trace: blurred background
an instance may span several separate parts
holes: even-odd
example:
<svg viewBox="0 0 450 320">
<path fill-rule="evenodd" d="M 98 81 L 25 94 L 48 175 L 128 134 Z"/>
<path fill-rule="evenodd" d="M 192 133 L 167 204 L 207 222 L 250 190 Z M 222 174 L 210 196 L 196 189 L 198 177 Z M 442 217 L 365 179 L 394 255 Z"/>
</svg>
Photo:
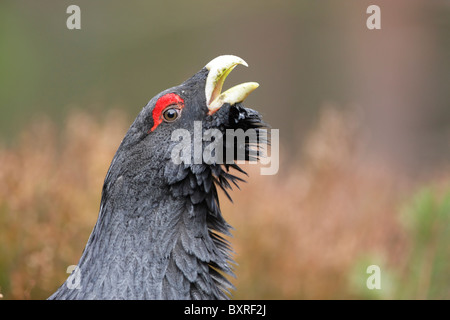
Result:
<svg viewBox="0 0 450 320">
<path fill-rule="evenodd" d="M 235 249 L 235 299 L 450 299 L 450 7 L 449 1 L 427 0 L 369 1 L 362 0 L 284 1 L 136 1 L 48 1 L 1 0 L 0 5 L 0 296 L 4 299 L 45 299 L 66 279 L 66 267 L 76 264 L 97 218 L 103 180 L 118 144 L 136 115 L 156 93 L 183 82 L 219 54 L 235 54 L 249 62 L 249 68 L 238 67 L 228 77 L 225 88 L 246 81 L 258 81 L 261 87 L 246 100 L 246 105 L 260 111 L 267 122 L 280 131 L 280 170 L 276 176 L 261 176 L 256 166 L 247 166 L 250 177 L 241 190 L 233 192 L 234 205 L 222 197 L 223 214 L 236 229 L 231 240 Z M 366 8 L 373 3 L 381 7 L 381 30 L 368 30 Z M 81 8 L 81 30 L 68 30 L 66 8 L 73 3 Z M 366 268 L 377 264 L 381 271 L 381 289 L 368 290 Z"/>
</svg>

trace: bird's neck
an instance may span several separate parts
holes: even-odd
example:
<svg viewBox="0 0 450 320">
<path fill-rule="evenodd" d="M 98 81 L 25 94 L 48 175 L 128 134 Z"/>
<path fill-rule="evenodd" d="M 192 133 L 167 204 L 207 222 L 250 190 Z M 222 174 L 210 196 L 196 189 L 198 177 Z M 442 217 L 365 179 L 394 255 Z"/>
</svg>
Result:
<svg viewBox="0 0 450 320">
<path fill-rule="evenodd" d="M 213 230 L 227 232 L 229 227 L 218 211 L 217 193 L 213 184 L 208 193 L 201 189 L 205 193 L 203 201 L 194 204 L 189 195 L 183 195 L 182 184 L 189 183 L 189 175 L 184 179 L 179 181 L 179 187 L 168 186 L 155 188 L 139 183 L 135 177 L 130 178 L 122 175 L 105 180 L 102 202 L 98 220 L 92 232 L 78 265 L 80 280 L 79 288 L 64 290 L 68 297 L 79 298 L 112 299 L 116 298 L 133 299 L 161 299 L 226 298 L 226 293 L 232 286 L 218 270 L 231 274 L 228 243 Z M 217 208 L 214 213 L 210 210 L 214 204 Z M 196 191 L 199 186 L 194 185 L 192 190 Z M 208 199 L 209 192 L 214 199 Z M 154 179 L 159 179 L 157 174 Z"/>
</svg>

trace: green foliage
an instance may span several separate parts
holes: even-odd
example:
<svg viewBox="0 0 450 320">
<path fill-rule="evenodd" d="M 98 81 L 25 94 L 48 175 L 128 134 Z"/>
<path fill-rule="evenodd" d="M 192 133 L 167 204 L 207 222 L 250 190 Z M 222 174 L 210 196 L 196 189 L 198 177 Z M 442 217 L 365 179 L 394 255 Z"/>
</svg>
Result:
<svg viewBox="0 0 450 320">
<path fill-rule="evenodd" d="M 407 233 L 410 242 L 406 253 L 406 257 L 403 266 L 393 266 L 387 263 L 385 257 L 373 253 L 361 255 L 356 261 L 349 274 L 349 288 L 358 298 L 371 299 L 450 299 L 450 191 L 441 197 L 439 192 L 431 188 L 424 188 L 416 194 L 404 208 L 399 216 L 401 222 Z M 366 281 L 370 275 L 366 271 L 366 267 L 373 264 L 380 265 L 382 284 L 380 290 L 367 288 Z"/>
<path fill-rule="evenodd" d="M 426 299 L 450 299 L 450 293 L 450 191 L 441 197 L 437 191 L 429 188 L 425 188 L 414 197 L 412 202 L 405 208 L 401 216 L 403 222 L 411 237 L 411 248 L 409 254 L 409 260 L 408 267 L 402 280 L 403 284 L 398 295 L 403 298 Z"/>
</svg>

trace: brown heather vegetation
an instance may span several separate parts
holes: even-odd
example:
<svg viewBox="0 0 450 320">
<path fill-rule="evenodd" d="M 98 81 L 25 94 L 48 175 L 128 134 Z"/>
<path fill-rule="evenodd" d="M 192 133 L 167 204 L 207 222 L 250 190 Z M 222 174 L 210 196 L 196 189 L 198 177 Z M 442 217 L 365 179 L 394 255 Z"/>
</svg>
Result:
<svg viewBox="0 0 450 320">
<path fill-rule="evenodd" d="M 415 201 L 420 186 L 409 181 L 387 164 L 361 156 L 357 120 L 349 114 L 330 108 L 323 111 L 317 126 L 302 147 L 303 158 L 287 159 L 282 156 L 288 146 L 281 146 L 279 174 L 272 176 L 261 176 L 257 165 L 246 165 L 249 175 L 248 182 L 232 192 L 234 204 L 221 197 L 222 213 L 235 229 L 232 241 L 237 261 L 234 298 L 243 299 L 424 298 L 449 298 L 448 257 L 448 213 L 450 206 L 443 193 L 448 187 L 448 177 L 440 177 L 429 183 L 431 191 Z M 76 264 L 97 218 L 103 180 L 115 151 L 130 123 L 125 116 L 117 112 L 110 112 L 100 120 L 78 110 L 70 114 L 62 131 L 46 118 L 27 126 L 15 145 L 0 148 L 0 291 L 4 299 L 45 299 L 67 278 L 66 267 Z M 382 290 L 368 290 L 364 283 L 368 276 L 364 270 L 370 263 L 381 266 Z M 423 230 L 421 214 L 432 222 Z"/>
</svg>

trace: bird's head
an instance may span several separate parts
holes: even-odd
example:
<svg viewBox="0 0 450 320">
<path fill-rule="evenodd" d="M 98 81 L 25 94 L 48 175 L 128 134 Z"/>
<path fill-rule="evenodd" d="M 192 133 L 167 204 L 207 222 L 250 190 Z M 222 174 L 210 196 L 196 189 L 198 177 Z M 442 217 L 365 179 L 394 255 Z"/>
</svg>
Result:
<svg viewBox="0 0 450 320">
<path fill-rule="evenodd" d="M 229 73 L 239 64 L 247 66 L 246 62 L 237 56 L 229 55 L 224 55 L 215 58 L 193 76 L 179 85 L 163 91 L 152 98 L 139 114 L 126 135 L 120 149 L 126 150 L 127 157 L 124 161 L 136 169 L 135 172 L 141 171 L 135 166 L 142 164 L 143 169 L 148 167 L 145 163 L 152 162 L 151 167 L 165 172 L 165 177 L 169 184 L 176 182 L 180 163 L 183 169 L 197 165 L 204 165 L 204 148 L 211 140 L 222 144 L 223 148 L 213 151 L 215 158 L 207 164 L 217 166 L 213 172 L 216 176 L 220 175 L 220 165 L 224 164 L 227 172 L 230 167 L 240 170 L 237 165 L 226 160 L 226 150 L 233 151 L 232 160 L 237 160 L 239 155 L 238 150 L 244 151 L 239 160 L 249 159 L 249 151 L 259 143 L 263 142 L 253 135 L 248 135 L 246 140 L 238 145 L 234 138 L 227 142 L 227 129 L 240 129 L 245 130 L 254 129 L 257 136 L 261 127 L 266 127 L 259 113 L 242 105 L 245 98 L 260 85 L 255 82 L 242 83 L 222 92 L 224 82 Z M 205 138 L 205 133 L 211 134 L 213 129 L 214 138 Z M 173 155 L 182 156 L 182 160 L 177 162 Z M 186 178 L 183 173 L 178 178 Z M 177 152 L 173 151 L 178 146 Z M 181 146 L 182 152 L 178 152 Z M 185 133 L 184 137 L 180 136 Z"/>
</svg>

